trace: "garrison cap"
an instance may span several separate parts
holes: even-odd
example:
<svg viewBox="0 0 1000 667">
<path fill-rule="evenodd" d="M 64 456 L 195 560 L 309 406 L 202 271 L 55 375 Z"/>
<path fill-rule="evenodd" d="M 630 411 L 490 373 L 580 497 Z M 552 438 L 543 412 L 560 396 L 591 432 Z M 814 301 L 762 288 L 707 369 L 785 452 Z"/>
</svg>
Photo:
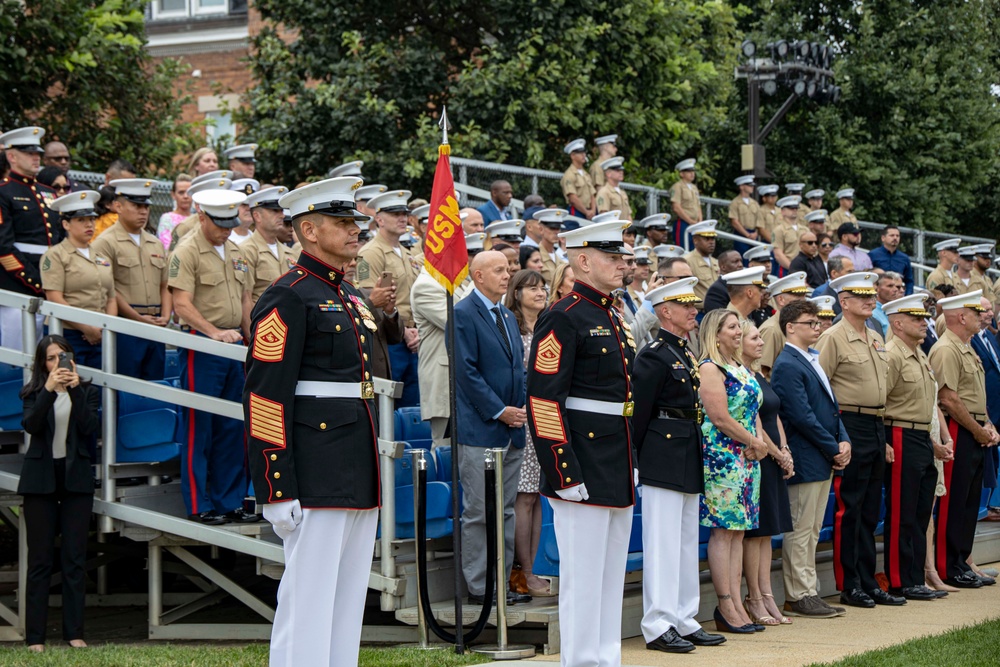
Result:
<svg viewBox="0 0 1000 667">
<path fill-rule="evenodd" d="M 282 206 L 279 203 L 279 199 L 289 191 L 285 186 L 276 186 L 260 190 L 248 195 L 245 203 L 251 208 L 263 208 L 277 210 L 282 210 Z"/>
<path fill-rule="evenodd" d="M 687 226 L 687 232 L 692 236 L 717 237 L 716 227 L 718 223 L 717 220 L 711 219 Z"/>
<path fill-rule="evenodd" d="M 365 225 L 371 220 L 370 216 L 359 213 L 355 206 L 355 193 L 364 181 L 358 177 L 338 177 L 309 184 L 288 192 L 279 198 L 279 205 L 290 210 L 293 219 L 311 213 L 318 213 L 333 217 L 351 217 L 360 225 Z"/>
<path fill-rule="evenodd" d="M 240 205 L 246 201 L 246 195 L 236 191 L 216 189 L 212 190 L 197 192 L 192 198 L 202 212 L 210 218 L 214 224 L 221 228 L 230 229 L 237 227 L 240 223 L 238 215 Z"/>
<path fill-rule="evenodd" d="M 502 240 L 512 240 L 516 242 L 522 242 L 521 230 L 524 225 L 524 220 L 511 219 L 509 220 L 502 220 L 494 222 L 485 227 L 485 232 L 489 238 L 498 238 Z"/>
<path fill-rule="evenodd" d="M 92 218 L 98 217 L 95 206 L 100 197 L 100 193 L 90 190 L 76 192 L 72 192 L 55 199 L 49 203 L 49 208 L 58 212 L 66 219 L 81 217 Z"/>
<path fill-rule="evenodd" d="M 142 205 L 150 205 L 151 202 L 150 197 L 153 187 L 157 182 L 151 179 L 137 178 L 129 179 L 117 179 L 109 182 L 109 186 L 114 187 L 116 196 L 120 196 L 131 202 Z"/>
<path fill-rule="evenodd" d="M 980 289 L 960 295 L 945 298 L 937 300 L 937 307 L 944 311 L 965 308 L 969 308 L 977 312 L 983 312 L 981 301 L 983 291 Z"/>
<path fill-rule="evenodd" d="M 786 275 L 770 282 L 768 286 L 768 291 L 772 296 L 780 294 L 807 294 L 812 291 L 806 280 L 806 274 L 803 270 Z"/>
<path fill-rule="evenodd" d="M 366 204 L 376 212 L 399 212 L 410 213 L 407 204 L 412 192 L 404 190 L 388 191 L 373 197 Z"/>
<path fill-rule="evenodd" d="M 230 160 L 238 160 L 243 162 L 256 163 L 255 152 L 258 148 L 258 144 L 242 144 L 234 146 L 223 151 L 223 156 Z"/>
<path fill-rule="evenodd" d="M 0 148 L 7 149 L 14 149 L 23 152 L 44 154 L 44 150 L 41 145 L 41 140 L 45 134 L 45 129 L 35 126 L 30 126 L 8 131 L 0 135 Z"/>
<path fill-rule="evenodd" d="M 879 278 L 878 274 L 871 272 L 853 272 L 829 281 L 830 288 L 834 289 L 837 293 L 846 292 L 857 295 L 866 296 L 871 296 L 876 294 L 875 284 Z"/>
<path fill-rule="evenodd" d="M 666 230 L 670 228 L 669 222 L 670 218 L 670 215 L 665 213 L 658 213 L 646 217 L 639 221 L 637 226 L 644 229 L 659 229 Z"/>
<path fill-rule="evenodd" d="M 752 267 L 735 271 L 722 275 L 721 278 L 727 285 L 754 285 L 762 287 L 767 287 L 763 279 L 765 270 L 765 267 Z"/>
<path fill-rule="evenodd" d="M 915 293 L 886 303 L 882 307 L 885 315 L 902 314 L 912 315 L 923 318 L 931 317 L 931 314 L 925 309 L 924 302 L 927 296 Z"/>
<path fill-rule="evenodd" d="M 743 259 L 747 261 L 770 261 L 770 255 L 773 249 L 773 245 L 768 244 L 753 246 L 743 254 Z"/>
<path fill-rule="evenodd" d="M 187 191 L 189 195 L 193 195 L 199 192 L 222 189 L 229 190 L 232 184 L 231 178 L 218 178 L 211 180 L 202 180 L 201 182 L 197 183 L 192 182 Z"/>
<path fill-rule="evenodd" d="M 685 304 L 692 304 L 701 303 L 701 299 L 695 295 L 693 288 L 698 282 L 698 277 L 683 277 L 650 291 L 645 296 L 654 308 L 664 303 L 673 301 Z"/>
<path fill-rule="evenodd" d="M 329 170 L 327 177 L 332 178 L 346 176 L 362 177 L 361 170 L 365 162 L 358 160 L 347 162 L 342 164 Z"/>
<path fill-rule="evenodd" d="M 742 175 L 733 180 L 737 186 L 748 185 L 754 185 L 754 175 Z"/>
<path fill-rule="evenodd" d="M 684 171 L 691 171 L 695 170 L 696 160 L 695 158 L 690 158 L 681 161 L 675 165 L 675 169 L 679 172 Z"/>
<path fill-rule="evenodd" d="M 570 154 L 576 152 L 581 152 L 585 151 L 586 143 L 582 137 L 577 139 L 573 140 L 566 144 L 563 149 L 565 153 Z"/>
<path fill-rule="evenodd" d="M 673 257 L 682 257 L 685 253 L 684 249 L 678 246 L 669 244 L 659 244 L 652 249 L 658 260 L 661 260 Z"/>
<path fill-rule="evenodd" d="M 622 239 L 622 231 L 629 226 L 629 222 L 615 221 L 592 224 L 568 231 L 560 232 L 559 237 L 565 240 L 567 248 L 594 248 L 610 254 L 632 255 L 631 251 L 626 247 Z"/>
</svg>

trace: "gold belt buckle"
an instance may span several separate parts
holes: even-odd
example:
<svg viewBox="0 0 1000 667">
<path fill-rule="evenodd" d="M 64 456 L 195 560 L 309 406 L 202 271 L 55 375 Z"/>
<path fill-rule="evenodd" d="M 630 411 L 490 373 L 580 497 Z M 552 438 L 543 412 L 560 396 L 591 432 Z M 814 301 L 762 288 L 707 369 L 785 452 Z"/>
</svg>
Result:
<svg viewBox="0 0 1000 667">
<path fill-rule="evenodd" d="M 702 410 L 699 406 L 697 409 L 697 415 L 696 419 L 698 426 L 702 425 L 703 421 L 703 415 Z"/>
<path fill-rule="evenodd" d="M 361 398 L 366 400 L 375 398 L 375 394 L 374 389 L 373 382 L 369 381 L 361 382 Z"/>
<path fill-rule="evenodd" d="M 629 417 L 633 416 L 634 408 L 634 401 L 628 401 L 623 404 L 623 417 Z"/>
</svg>

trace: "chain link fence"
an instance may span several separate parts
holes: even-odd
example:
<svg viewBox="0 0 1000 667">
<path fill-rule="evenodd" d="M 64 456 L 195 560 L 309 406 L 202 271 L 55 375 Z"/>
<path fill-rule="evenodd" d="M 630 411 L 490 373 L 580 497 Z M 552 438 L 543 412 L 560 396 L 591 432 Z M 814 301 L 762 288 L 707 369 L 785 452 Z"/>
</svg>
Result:
<svg viewBox="0 0 1000 667">
<path fill-rule="evenodd" d="M 155 234 L 158 221 L 162 215 L 174 209 L 174 202 L 171 195 L 172 189 L 172 182 L 164 181 L 156 181 L 151 194 L 151 204 L 147 227 L 151 233 Z M 75 182 L 85 186 L 89 189 L 100 191 L 104 184 L 105 175 L 100 173 L 69 170 L 69 177 Z"/>
</svg>

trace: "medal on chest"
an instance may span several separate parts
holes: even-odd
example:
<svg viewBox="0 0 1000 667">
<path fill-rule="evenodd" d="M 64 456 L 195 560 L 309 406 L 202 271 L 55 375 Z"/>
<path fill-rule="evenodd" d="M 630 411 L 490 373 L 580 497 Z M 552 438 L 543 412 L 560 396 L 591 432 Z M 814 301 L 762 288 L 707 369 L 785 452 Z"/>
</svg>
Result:
<svg viewBox="0 0 1000 667">
<path fill-rule="evenodd" d="M 362 318 L 364 324 L 370 331 L 375 332 L 377 328 L 373 315 L 362 299 L 354 295 L 349 295 L 350 300 L 352 301 Z"/>
</svg>

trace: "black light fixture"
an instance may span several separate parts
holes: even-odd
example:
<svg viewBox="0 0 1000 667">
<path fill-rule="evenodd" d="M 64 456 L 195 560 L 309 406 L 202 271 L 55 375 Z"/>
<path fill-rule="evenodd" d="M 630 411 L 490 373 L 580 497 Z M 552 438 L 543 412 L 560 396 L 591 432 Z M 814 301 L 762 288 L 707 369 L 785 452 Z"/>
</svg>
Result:
<svg viewBox="0 0 1000 667">
<path fill-rule="evenodd" d="M 792 81 L 791 86 L 793 91 L 796 95 L 801 96 L 805 94 L 807 87 L 806 81 L 804 79 L 800 78 Z"/>
<path fill-rule="evenodd" d="M 761 88 L 766 95 L 771 96 L 775 95 L 778 87 L 777 82 L 773 79 L 768 79 L 761 84 Z"/>
<path fill-rule="evenodd" d="M 792 50 L 796 60 L 801 61 L 807 59 L 810 53 L 810 43 L 806 41 L 797 40 L 792 43 Z"/>
<path fill-rule="evenodd" d="M 743 41 L 741 45 L 741 52 L 745 58 L 753 58 L 756 53 L 756 46 L 753 41 L 748 39 Z"/>
<path fill-rule="evenodd" d="M 779 61 L 783 60 L 788 56 L 789 50 L 789 44 L 784 40 L 779 40 L 777 41 L 768 43 L 767 48 L 770 54 L 772 60 Z"/>
</svg>

